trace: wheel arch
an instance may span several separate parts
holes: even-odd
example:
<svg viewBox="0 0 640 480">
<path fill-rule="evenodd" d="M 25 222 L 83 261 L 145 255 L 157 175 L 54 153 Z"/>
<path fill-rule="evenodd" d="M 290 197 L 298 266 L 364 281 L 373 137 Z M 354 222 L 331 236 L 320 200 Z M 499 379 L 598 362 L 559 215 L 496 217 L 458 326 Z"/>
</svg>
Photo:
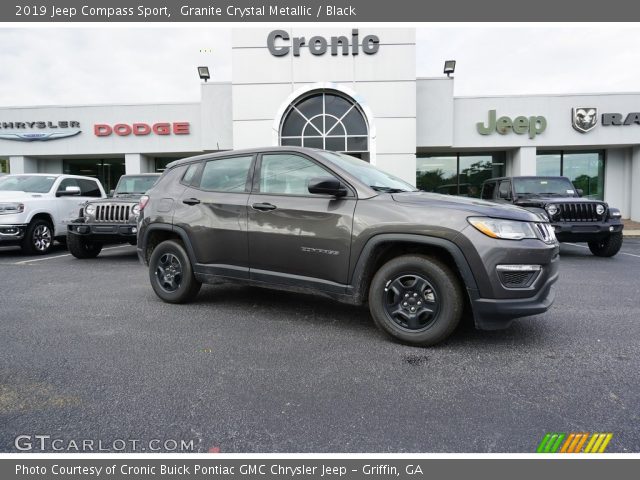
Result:
<svg viewBox="0 0 640 480">
<path fill-rule="evenodd" d="M 376 271 L 386 262 L 401 255 L 412 254 L 430 255 L 436 258 L 451 268 L 467 291 L 478 289 L 477 283 L 468 262 L 461 249 L 452 241 L 441 238 L 410 234 L 380 234 L 369 239 L 360 253 L 349 282 L 356 303 L 364 303 L 368 295 L 369 286 Z"/>
<path fill-rule="evenodd" d="M 195 253 L 188 236 L 185 230 L 179 227 L 169 224 L 164 224 L 159 223 L 149 225 L 145 230 L 141 244 L 145 263 L 148 264 L 152 253 L 156 246 L 162 242 L 168 240 L 179 240 L 187 252 L 190 261 L 193 266 L 196 262 Z"/>
</svg>

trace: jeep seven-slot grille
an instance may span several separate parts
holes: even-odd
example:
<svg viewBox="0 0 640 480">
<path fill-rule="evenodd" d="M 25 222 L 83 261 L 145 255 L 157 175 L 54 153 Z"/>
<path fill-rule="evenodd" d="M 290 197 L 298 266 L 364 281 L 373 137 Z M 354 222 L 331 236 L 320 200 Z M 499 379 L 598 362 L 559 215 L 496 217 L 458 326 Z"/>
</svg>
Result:
<svg viewBox="0 0 640 480">
<path fill-rule="evenodd" d="M 124 223 L 128 222 L 132 205 L 128 204 L 103 204 L 96 206 L 96 214 L 95 218 L 97 222 L 109 222 Z"/>
<path fill-rule="evenodd" d="M 600 217 L 596 212 L 596 208 L 597 204 L 593 203 L 564 203 L 559 205 L 559 221 L 578 222 L 590 222 L 599 221 Z"/>
</svg>

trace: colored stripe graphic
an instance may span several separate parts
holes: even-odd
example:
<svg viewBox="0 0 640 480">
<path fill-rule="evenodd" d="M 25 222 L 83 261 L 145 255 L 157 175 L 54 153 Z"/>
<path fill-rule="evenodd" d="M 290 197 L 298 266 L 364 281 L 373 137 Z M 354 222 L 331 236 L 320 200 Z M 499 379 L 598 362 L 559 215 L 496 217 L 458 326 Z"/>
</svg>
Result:
<svg viewBox="0 0 640 480">
<path fill-rule="evenodd" d="M 590 433 L 584 432 L 578 433 L 574 432 L 569 434 L 552 432 L 545 435 L 535 451 L 539 453 L 603 453 L 606 449 L 612 438 L 612 433 Z"/>
</svg>

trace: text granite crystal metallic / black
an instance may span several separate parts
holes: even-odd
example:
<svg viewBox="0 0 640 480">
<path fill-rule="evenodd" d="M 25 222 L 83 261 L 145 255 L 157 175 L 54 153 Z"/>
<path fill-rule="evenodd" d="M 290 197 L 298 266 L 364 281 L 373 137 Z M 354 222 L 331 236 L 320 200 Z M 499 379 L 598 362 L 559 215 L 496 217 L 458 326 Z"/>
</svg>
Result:
<svg viewBox="0 0 640 480">
<path fill-rule="evenodd" d="M 503 177 L 490 179 L 483 182 L 481 198 L 499 203 L 507 203 L 519 206 L 538 214 L 547 216 L 559 242 L 587 242 L 589 248 L 594 255 L 602 257 L 612 257 L 618 253 L 623 243 L 623 224 L 621 218 L 621 212 L 602 201 L 583 197 L 583 192 L 575 187 L 568 178 L 559 176 L 524 176 L 520 177 Z"/>
<path fill-rule="evenodd" d="M 234 282 L 279 289 L 320 294 L 355 305 L 367 304 L 376 325 L 390 336 L 405 343 L 426 346 L 441 342 L 453 332 L 465 310 L 471 311 L 477 329 L 506 328 L 514 318 L 543 313 L 551 306 L 555 295 L 551 287 L 558 277 L 559 245 L 545 217 L 518 207 L 418 191 L 412 186 L 356 158 L 333 152 L 295 147 L 274 147 L 203 155 L 170 163 L 156 185 L 140 198 L 138 225 L 138 256 L 148 267 L 152 288 L 162 300 L 175 304 L 190 301 L 197 295 L 202 283 Z"/>
</svg>

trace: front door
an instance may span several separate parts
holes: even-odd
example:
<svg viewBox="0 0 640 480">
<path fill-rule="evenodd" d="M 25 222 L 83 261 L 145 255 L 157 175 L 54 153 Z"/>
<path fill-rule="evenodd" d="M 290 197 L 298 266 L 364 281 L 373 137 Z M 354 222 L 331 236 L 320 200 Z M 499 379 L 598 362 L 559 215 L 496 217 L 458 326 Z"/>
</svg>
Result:
<svg viewBox="0 0 640 480">
<path fill-rule="evenodd" d="M 252 279 L 292 285 L 309 286 L 334 291 L 341 291 L 341 285 L 347 284 L 353 216 L 357 199 L 353 193 L 341 198 L 325 195 L 310 194 L 308 190 L 309 180 L 316 177 L 329 177 L 333 174 L 309 158 L 297 153 L 270 153 L 262 155 L 258 162 L 253 189 L 248 204 L 249 253 Z"/>
</svg>

